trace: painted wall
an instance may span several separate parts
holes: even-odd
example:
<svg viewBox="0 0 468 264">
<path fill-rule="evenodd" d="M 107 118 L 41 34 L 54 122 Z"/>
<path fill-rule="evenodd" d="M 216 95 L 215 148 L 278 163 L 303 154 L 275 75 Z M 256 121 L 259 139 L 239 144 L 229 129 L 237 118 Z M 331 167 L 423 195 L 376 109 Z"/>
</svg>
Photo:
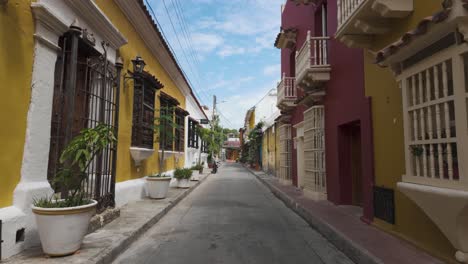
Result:
<svg viewBox="0 0 468 264">
<path fill-rule="evenodd" d="M 341 134 L 346 125 L 359 124 L 361 132 L 361 146 L 362 188 L 363 216 L 369 223 L 373 218 L 373 202 L 372 198 L 373 182 L 373 170 L 371 112 L 370 98 L 366 98 L 364 91 L 364 70 L 363 51 L 359 49 L 351 49 L 332 38 L 329 44 L 329 60 L 332 68 L 330 81 L 326 83 L 325 111 L 325 133 L 327 184 L 328 199 L 336 204 L 352 204 L 352 178 L 350 166 L 345 166 L 346 161 L 342 159 L 346 148 Z M 327 6 L 328 12 L 328 35 L 333 36 L 337 29 L 337 1 L 329 1 Z"/>
<path fill-rule="evenodd" d="M 30 6 L 31 2 L 22 0 L 11 0 L 5 5 L 0 7 L 0 78 L 1 82 L 0 89 L 0 122 L 4 127 L 0 131 L 0 144 L 1 148 L 0 161 L 0 168 L 2 168 L 2 174 L 0 177 L 0 208 L 12 205 L 13 192 L 20 179 L 20 174 L 25 138 L 27 113 L 30 100 L 34 41 L 33 37 L 34 27 Z"/>
<path fill-rule="evenodd" d="M 402 104 L 401 91 L 398 87 L 392 72 L 388 69 L 380 68 L 373 63 L 374 59 L 370 54 L 364 53 L 365 73 L 365 95 L 372 97 L 372 114 L 374 145 L 375 175 L 375 185 L 384 186 L 395 190 L 396 216 L 396 225 L 391 225 L 374 218 L 374 224 L 379 227 L 406 239 L 436 256 L 452 262 L 454 249 L 438 229 L 419 207 L 397 190 L 396 183 L 401 180 L 401 176 L 405 173 Z M 422 19 L 441 9 L 442 0 L 433 1 L 419 0 L 414 0 L 415 11 L 407 18 L 392 24 L 392 30 L 387 34 L 377 37 L 371 48 L 373 50 L 378 50 L 399 38 L 406 32 L 415 28 Z"/>
<path fill-rule="evenodd" d="M 283 29 L 295 28 L 297 29 L 296 44 L 296 48 L 292 50 L 288 49 L 281 49 L 281 72 L 286 74 L 286 76 L 295 76 L 295 54 L 303 45 L 306 39 L 308 30 L 313 30 L 315 25 L 312 15 L 315 9 L 314 5 L 297 5 L 292 1 L 288 1 L 286 3 L 281 17 L 282 21 L 281 25 Z M 303 112 L 307 109 L 301 105 L 292 110 L 291 115 L 292 115 L 291 124 L 293 126 L 303 121 Z M 291 176 L 293 185 L 297 186 L 297 154 L 296 149 L 293 148 L 292 157 L 292 165 Z M 296 129 L 292 127 L 292 138 L 296 137 Z M 298 96 L 302 96 L 302 94 L 299 90 Z"/>
<path fill-rule="evenodd" d="M 162 91 L 176 98 L 180 103 L 180 108 L 185 108 L 185 97 L 182 93 L 176 86 L 164 69 L 162 65 L 149 50 L 144 41 L 117 5 L 113 1 L 103 0 L 95 0 L 97 4 L 111 21 L 127 39 L 128 43 L 119 50 L 120 54 L 124 61 L 124 67 L 122 73 L 132 69 L 132 65 L 131 60 L 139 55 L 145 60 L 146 64 L 145 70 L 154 75 L 164 86 Z M 117 182 L 140 178 L 144 176 L 159 170 L 159 155 L 155 152 L 151 157 L 144 161 L 139 171 L 135 167 L 129 151 L 131 144 L 132 116 L 133 102 L 133 83 L 131 80 L 124 83 L 121 90 L 120 109 L 118 143 Z M 171 170 L 177 166 L 184 166 L 184 158 L 180 158 L 177 165 L 173 156 L 165 161 L 165 170 Z M 159 108 L 159 92 L 156 96 L 157 107 Z M 157 150 L 159 144 L 155 143 L 154 149 Z"/>
<path fill-rule="evenodd" d="M 277 94 L 276 89 L 271 89 L 273 90 L 268 91 L 266 95 L 258 102 L 255 108 L 255 117 L 254 123 L 256 124 L 260 122 L 266 123 L 278 110 L 276 106 L 277 102 Z"/>
<path fill-rule="evenodd" d="M 278 146 L 279 142 L 277 144 L 276 137 L 276 124 L 274 124 L 264 130 L 263 141 L 262 149 L 263 151 L 263 170 L 271 174 L 276 175 L 276 167 L 277 162 L 276 158 L 277 154 L 276 150 Z"/>
<path fill-rule="evenodd" d="M 188 148 L 188 116 L 185 123 L 185 161 L 185 167 L 190 167 L 197 164 L 197 162 L 202 161 L 207 165 L 207 154 L 202 152 L 200 156 L 201 146 L 201 138 L 199 138 L 198 143 L 199 148 Z M 192 96 L 186 96 L 186 110 L 190 113 L 190 117 L 194 119 L 200 123 L 200 119 L 206 119 L 204 113 L 198 106 L 195 100 Z M 201 126 L 206 126 L 205 124 Z"/>
</svg>

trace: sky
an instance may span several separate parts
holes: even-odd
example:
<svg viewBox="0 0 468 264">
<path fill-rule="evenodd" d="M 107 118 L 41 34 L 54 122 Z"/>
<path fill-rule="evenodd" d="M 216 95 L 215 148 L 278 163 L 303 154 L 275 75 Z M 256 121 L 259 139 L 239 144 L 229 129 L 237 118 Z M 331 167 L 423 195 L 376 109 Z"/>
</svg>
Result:
<svg viewBox="0 0 468 264">
<path fill-rule="evenodd" d="M 194 91 L 202 105 L 212 107 L 213 95 L 217 96 L 222 126 L 237 129 L 243 126 L 246 111 L 253 106 L 269 91 L 276 88 L 277 83 L 280 79 L 280 51 L 274 47 L 274 41 L 280 29 L 280 11 L 283 0 L 145 0 L 152 8 L 163 32 L 191 83 Z"/>
</svg>

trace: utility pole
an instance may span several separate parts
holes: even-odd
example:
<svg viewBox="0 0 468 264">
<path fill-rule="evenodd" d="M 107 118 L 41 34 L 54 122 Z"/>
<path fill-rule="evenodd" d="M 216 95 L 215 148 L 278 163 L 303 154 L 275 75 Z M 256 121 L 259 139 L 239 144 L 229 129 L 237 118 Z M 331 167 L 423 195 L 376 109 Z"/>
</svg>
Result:
<svg viewBox="0 0 468 264">
<path fill-rule="evenodd" d="M 213 95 L 213 101 L 212 118 L 211 122 L 212 138 L 212 142 L 214 145 L 214 139 L 215 139 L 214 135 L 215 127 L 215 120 L 216 102 L 217 100 L 216 95 Z M 211 154 L 211 155 L 214 160 L 213 149 L 212 147 Z"/>
</svg>

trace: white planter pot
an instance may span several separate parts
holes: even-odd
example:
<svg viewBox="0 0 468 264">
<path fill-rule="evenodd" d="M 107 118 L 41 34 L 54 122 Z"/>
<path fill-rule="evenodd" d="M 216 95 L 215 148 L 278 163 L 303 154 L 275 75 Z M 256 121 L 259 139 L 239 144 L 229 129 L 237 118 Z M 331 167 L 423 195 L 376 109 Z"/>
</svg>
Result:
<svg viewBox="0 0 468 264">
<path fill-rule="evenodd" d="M 193 181 L 199 181 L 200 179 L 200 175 L 198 170 L 192 170 L 192 176 L 190 180 Z"/>
<path fill-rule="evenodd" d="M 43 208 L 32 206 L 32 210 L 35 216 L 42 247 L 45 254 L 51 256 L 63 256 L 72 254 L 80 249 L 83 239 L 87 232 L 90 220 L 95 213 L 97 202 L 93 199 L 91 204 L 81 206 L 64 208 Z"/>
<path fill-rule="evenodd" d="M 171 178 L 169 177 L 148 177 L 146 178 L 147 182 L 147 189 L 149 197 L 155 199 L 162 199 L 166 197 L 169 189 Z"/>
<path fill-rule="evenodd" d="M 179 179 L 178 182 L 178 188 L 188 188 L 190 187 L 190 183 L 189 179 Z"/>
</svg>

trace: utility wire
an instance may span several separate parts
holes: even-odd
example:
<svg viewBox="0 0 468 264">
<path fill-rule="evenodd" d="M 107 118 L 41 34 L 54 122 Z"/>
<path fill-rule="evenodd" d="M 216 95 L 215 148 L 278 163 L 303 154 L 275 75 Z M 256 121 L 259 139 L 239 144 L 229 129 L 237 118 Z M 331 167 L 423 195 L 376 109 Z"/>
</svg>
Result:
<svg viewBox="0 0 468 264">
<path fill-rule="evenodd" d="M 149 0 L 145 0 L 146 6 L 149 7 L 151 13 L 161 32 L 163 37 L 167 44 L 169 48 L 171 53 L 173 54 L 177 64 L 181 65 L 180 62 L 180 60 L 172 47 L 168 40 L 168 38 L 164 31 L 163 26 L 162 28 L 161 24 L 157 18 L 157 17 L 151 5 L 148 1 Z M 189 84 L 193 89 L 193 90 L 196 94 L 197 97 L 201 99 L 196 90 L 194 87 L 195 87 L 182 67 L 181 69 L 182 73 Z"/>
</svg>

